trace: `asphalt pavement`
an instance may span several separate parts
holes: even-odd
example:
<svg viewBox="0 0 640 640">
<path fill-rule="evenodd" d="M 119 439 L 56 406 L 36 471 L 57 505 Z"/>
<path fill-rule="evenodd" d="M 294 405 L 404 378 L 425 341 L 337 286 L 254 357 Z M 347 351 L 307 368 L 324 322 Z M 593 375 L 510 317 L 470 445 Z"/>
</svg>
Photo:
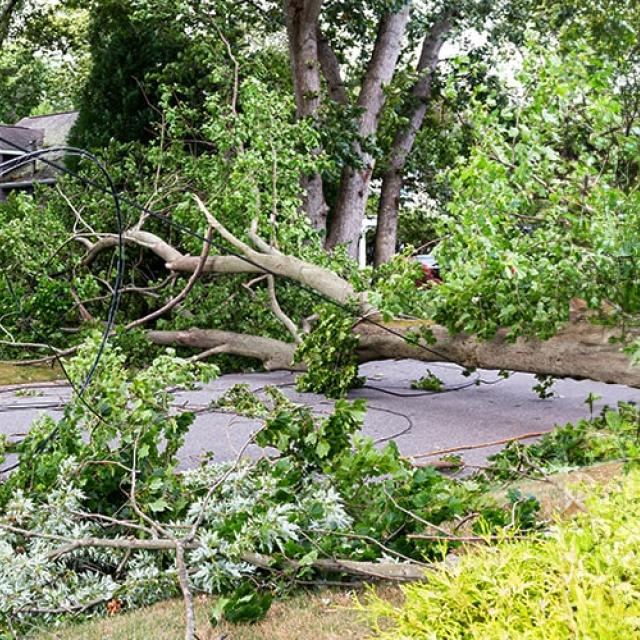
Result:
<svg viewBox="0 0 640 640">
<path fill-rule="evenodd" d="M 532 388 L 536 381 L 533 375 L 517 373 L 505 380 L 498 377 L 496 372 L 478 371 L 470 377 L 464 377 L 459 367 L 449 364 L 425 364 L 407 360 L 393 361 L 387 360 L 362 365 L 361 374 L 367 377 L 365 387 L 351 392 L 348 399 L 364 398 L 368 408 L 363 431 L 381 444 L 393 438 L 404 455 L 409 455 L 486 443 L 549 430 L 558 425 L 589 417 L 590 409 L 585 400 L 590 393 L 600 396 L 594 405 L 594 413 L 599 412 L 604 405 L 615 406 L 618 401 L 640 401 L 640 390 L 589 381 L 558 380 L 553 387 L 554 395 L 549 399 L 539 399 Z M 218 461 L 235 458 L 258 425 L 256 421 L 235 415 L 207 409 L 213 401 L 237 383 L 245 383 L 258 392 L 267 385 L 276 385 L 294 401 L 309 404 L 319 413 L 330 413 L 333 403 L 320 395 L 296 392 L 294 387 L 295 375 L 287 372 L 227 374 L 195 391 L 177 393 L 176 409 L 194 409 L 199 412 L 180 453 L 182 468 L 196 465 L 205 453 L 212 452 Z M 26 433 L 32 422 L 43 410 L 58 418 L 70 392 L 68 386 L 34 385 L 25 393 L 0 387 L 0 432 L 14 439 Z M 444 389 L 441 393 L 420 392 L 410 389 L 411 381 L 425 375 L 428 368 L 445 382 Z M 459 451 L 468 466 L 483 465 L 488 455 L 500 449 L 500 445 Z M 256 447 L 246 450 L 253 455 L 257 453 Z"/>
</svg>

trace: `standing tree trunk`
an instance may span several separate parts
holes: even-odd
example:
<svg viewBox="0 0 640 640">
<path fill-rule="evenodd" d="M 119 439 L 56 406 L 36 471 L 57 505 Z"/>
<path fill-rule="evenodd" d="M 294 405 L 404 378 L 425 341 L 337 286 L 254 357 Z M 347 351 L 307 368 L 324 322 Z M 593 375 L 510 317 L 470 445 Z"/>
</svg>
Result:
<svg viewBox="0 0 640 640">
<path fill-rule="evenodd" d="M 309 117 L 317 120 L 321 89 L 319 72 L 317 26 L 322 0 L 285 0 L 286 25 L 290 52 L 293 82 L 296 104 L 296 114 L 298 119 Z M 327 213 L 328 209 L 324 198 L 322 178 L 318 172 L 301 178 L 301 182 L 304 192 L 304 208 L 314 228 L 323 232 L 326 228 Z"/>
<path fill-rule="evenodd" d="M 375 246 L 374 265 L 378 266 L 386 262 L 394 255 L 396 246 L 399 203 L 407 158 L 414 144 L 425 117 L 429 104 L 433 77 L 439 58 L 441 48 L 452 26 L 451 16 L 447 15 L 442 19 L 435 23 L 425 37 L 417 67 L 419 77 L 412 89 L 410 98 L 411 104 L 408 124 L 396 133 L 389 156 L 387 169 L 384 174 L 379 205 Z"/>
<path fill-rule="evenodd" d="M 410 4 L 405 4 L 398 12 L 385 14 L 380 24 L 372 56 L 363 81 L 357 104 L 363 110 L 357 131 L 360 139 L 365 140 L 375 136 L 378 127 L 379 117 L 385 101 L 384 88 L 391 82 L 400 53 L 410 13 Z M 342 243 L 347 245 L 350 255 L 355 256 L 368 197 L 371 177 L 375 161 L 372 155 L 364 150 L 360 143 L 354 143 L 354 152 L 358 159 L 360 167 L 345 166 L 342 172 L 339 192 L 333 219 L 327 240 L 327 247 L 331 249 Z"/>
<path fill-rule="evenodd" d="M 0 7 L 0 49 L 3 45 L 8 36 L 13 16 L 20 8 L 23 3 L 23 0 L 6 0 Z"/>
</svg>

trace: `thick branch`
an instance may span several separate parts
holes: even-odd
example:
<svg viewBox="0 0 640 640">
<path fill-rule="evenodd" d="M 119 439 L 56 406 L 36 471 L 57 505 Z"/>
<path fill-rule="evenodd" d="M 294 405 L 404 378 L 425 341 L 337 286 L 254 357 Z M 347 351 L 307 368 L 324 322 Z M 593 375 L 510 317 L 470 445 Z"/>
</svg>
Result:
<svg viewBox="0 0 640 640">
<path fill-rule="evenodd" d="M 404 581 L 415 581 L 424 580 L 427 575 L 428 570 L 423 566 L 411 563 L 380 563 L 334 559 L 319 559 L 312 562 L 311 566 L 317 570 L 332 573 L 343 573 L 383 580 Z M 244 561 L 264 569 L 271 569 L 274 565 L 274 560 L 269 556 L 257 553 L 246 553 L 241 557 Z M 282 562 L 288 567 L 295 570 L 303 568 L 297 561 L 284 558 Z"/>
<path fill-rule="evenodd" d="M 331 99 L 339 103 L 347 105 L 348 101 L 346 90 L 343 82 L 339 62 L 327 38 L 318 31 L 317 37 L 318 47 L 318 55 L 321 69 L 326 81 Z"/>
<path fill-rule="evenodd" d="M 180 259 L 182 255 L 179 251 L 156 235 L 148 232 L 137 230 L 129 230 L 123 234 L 123 239 L 126 244 L 140 246 L 148 249 L 167 262 L 169 262 Z M 92 246 L 82 260 L 81 265 L 87 267 L 91 266 L 100 254 L 104 251 L 118 246 L 119 240 L 117 234 L 105 234 Z"/>
<path fill-rule="evenodd" d="M 256 358 L 262 362 L 267 370 L 304 370 L 304 366 L 292 364 L 296 345 L 269 338 L 225 331 L 199 329 L 193 328 L 186 331 L 149 331 L 146 336 L 155 344 L 165 346 L 180 346 L 201 349 L 215 349 L 218 353 L 222 352 L 234 355 Z"/>
<path fill-rule="evenodd" d="M 373 53 L 364 78 L 357 103 L 363 109 L 357 132 L 362 140 L 376 135 L 380 114 L 385 101 L 385 87 L 391 82 L 400 53 L 411 7 L 407 2 L 398 12 L 385 14 L 381 21 Z M 375 162 L 372 155 L 362 150 L 361 145 L 355 142 L 354 151 L 362 165 L 358 168 L 349 166 L 343 168 L 334 217 L 327 239 L 327 248 L 332 248 L 346 242 L 351 255 L 355 256 L 370 187 L 370 182 Z"/>
<path fill-rule="evenodd" d="M 323 0 L 287 0 L 285 4 L 286 20 L 286 25 L 291 61 L 294 90 L 296 102 L 297 115 L 300 119 L 309 116 L 316 117 L 317 111 L 320 101 L 320 82 L 317 45 L 317 24 Z"/>
<path fill-rule="evenodd" d="M 283 254 L 273 249 L 267 254 L 254 250 L 233 235 L 209 212 L 201 200 L 196 199 L 198 205 L 204 213 L 210 225 L 226 240 L 242 253 L 250 265 L 258 268 L 258 272 L 263 271 L 270 274 L 289 278 L 313 289 L 322 295 L 342 304 L 355 300 L 359 301 L 363 313 L 371 311 L 371 307 L 366 303 L 366 295 L 356 293 L 352 285 L 332 271 L 288 255 Z M 196 267 L 192 259 L 188 263 L 183 259 L 178 262 L 169 263 L 167 267 L 175 270 L 179 267 L 188 265 L 188 271 Z M 207 272 L 208 261 L 204 268 Z"/>
<path fill-rule="evenodd" d="M 407 125 L 397 131 L 392 145 L 387 168 L 384 175 L 379 204 L 375 254 L 375 264 L 380 265 L 389 260 L 395 252 L 397 233 L 397 220 L 400 196 L 403 183 L 403 175 L 407 159 L 426 115 L 431 95 L 432 82 L 442 46 L 452 27 L 451 17 L 447 14 L 443 19 L 435 23 L 424 39 L 417 69 L 419 76 L 413 87 L 409 98 L 410 106 Z"/>
<path fill-rule="evenodd" d="M 359 128 L 360 135 L 365 137 L 375 134 L 377 129 L 379 116 L 385 101 L 384 89 L 391 82 L 400 53 L 403 40 L 410 13 L 410 4 L 408 1 L 398 12 L 385 14 L 381 20 L 373 52 L 362 85 L 357 103 L 364 111 Z"/>
<path fill-rule="evenodd" d="M 623 384 L 640 389 L 640 367 L 632 367 L 628 356 L 621 351 L 621 344 L 611 340 L 620 338 L 620 329 L 594 324 L 583 318 L 565 325 L 553 338 L 543 341 L 519 338 L 514 342 L 507 341 L 508 329 L 501 329 L 491 340 L 483 341 L 465 334 L 451 335 L 443 326 L 430 325 L 436 339 L 435 344 L 422 348 L 409 343 L 402 338 L 391 334 L 378 327 L 362 323 L 356 330 L 360 335 L 359 358 L 361 362 L 383 359 L 396 359 L 409 358 L 429 362 L 448 360 L 467 367 L 476 367 L 485 369 L 506 370 L 580 379 L 584 378 L 609 383 Z M 420 327 L 407 323 L 401 325 L 392 325 L 393 330 L 403 334 L 416 331 Z M 640 337 L 640 330 L 627 331 L 626 338 L 630 340 Z"/>
<path fill-rule="evenodd" d="M 126 244 L 146 248 L 165 261 L 167 269 L 178 272 L 193 273 L 197 268 L 200 259 L 196 256 L 186 256 L 153 233 L 141 231 L 129 231 L 124 234 L 124 240 Z M 235 256 L 213 256 L 206 259 L 202 272 L 209 273 L 232 274 L 253 273 L 265 273 L 261 268 Z M 118 235 L 110 234 L 101 237 L 90 249 L 84 257 L 81 264 L 89 268 L 102 251 L 114 248 L 118 245 Z"/>
<path fill-rule="evenodd" d="M 212 227 L 244 256 L 211 256 L 206 259 L 202 267 L 202 273 L 237 274 L 269 274 L 283 277 L 296 281 L 341 304 L 345 304 L 351 301 L 358 301 L 363 313 L 371 311 L 371 307 L 366 303 L 366 295 L 356 292 L 351 284 L 330 270 L 312 264 L 294 257 L 283 254 L 272 248 L 266 253 L 254 250 L 232 234 L 201 204 Z M 124 235 L 126 243 L 146 248 L 165 260 L 167 269 L 174 272 L 185 273 L 194 273 L 199 267 L 202 258 L 195 256 L 186 256 L 154 234 L 141 231 L 129 231 Z M 119 238 L 115 234 L 102 237 L 93 246 L 81 262 L 85 266 L 90 266 L 101 252 L 117 246 Z"/>
</svg>

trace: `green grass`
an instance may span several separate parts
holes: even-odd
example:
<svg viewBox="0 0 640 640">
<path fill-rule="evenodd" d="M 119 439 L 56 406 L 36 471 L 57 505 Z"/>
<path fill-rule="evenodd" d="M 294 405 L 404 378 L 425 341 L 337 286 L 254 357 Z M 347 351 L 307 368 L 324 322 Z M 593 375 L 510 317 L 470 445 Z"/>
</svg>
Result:
<svg viewBox="0 0 640 640">
<path fill-rule="evenodd" d="M 371 630 L 361 619 L 354 606 L 354 592 L 328 590 L 300 595 L 274 603 L 263 621 L 252 625 L 233 625 L 224 623 L 214 628 L 207 623 L 207 616 L 214 599 L 199 599 L 197 608 L 198 636 L 201 640 L 217 640 L 222 637 L 233 640 L 364 640 L 370 636 Z M 41 631 L 36 640 L 181 640 L 184 636 L 183 616 L 184 612 L 181 600 L 171 600 L 154 606 L 62 629 Z M 392 600 L 399 598 L 399 589 L 390 587 L 381 590 L 381 595 Z"/>
<path fill-rule="evenodd" d="M 462 557 L 454 567 L 440 568 L 427 582 L 403 587 L 404 601 L 400 606 L 391 604 L 374 593 L 365 598 L 364 613 L 371 624 L 377 627 L 376 637 L 382 640 L 422 639 L 427 640 L 505 640 L 514 638 L 532 640 L 562 640 L 568 638 L 611 640 L 640 637 L 640 472 L 634 470 L 624 479 L 609 485 L 607 490 L 590 487 L 585 498 L 586 510 L 573 519 L 557 523 L 546 538 L 504 541 L 493 547 L 485 547 Z"/>
<path fill-rule="evenodd" d="M 0 385 L 18 384 L 25 383 L 47 381 L 56 380 L 61 378 L 61 372 L 57 367 L 45 366 L 18 366 L 0 363 Z"/>
</svg>

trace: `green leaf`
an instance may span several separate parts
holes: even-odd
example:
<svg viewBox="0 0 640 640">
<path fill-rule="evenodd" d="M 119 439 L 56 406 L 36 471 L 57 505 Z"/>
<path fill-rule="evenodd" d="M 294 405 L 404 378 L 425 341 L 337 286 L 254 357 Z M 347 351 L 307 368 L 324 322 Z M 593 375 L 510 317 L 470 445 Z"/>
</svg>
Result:
<svg viewBox="0 0 640 640">
<path fill-rule="evenodd" d="M 148 504 L 149 509 L 154 512 L 157 513 L 167 510 L 169 506 L 168 502 L 164 498 L 160 498 Z"/>
</svg>

